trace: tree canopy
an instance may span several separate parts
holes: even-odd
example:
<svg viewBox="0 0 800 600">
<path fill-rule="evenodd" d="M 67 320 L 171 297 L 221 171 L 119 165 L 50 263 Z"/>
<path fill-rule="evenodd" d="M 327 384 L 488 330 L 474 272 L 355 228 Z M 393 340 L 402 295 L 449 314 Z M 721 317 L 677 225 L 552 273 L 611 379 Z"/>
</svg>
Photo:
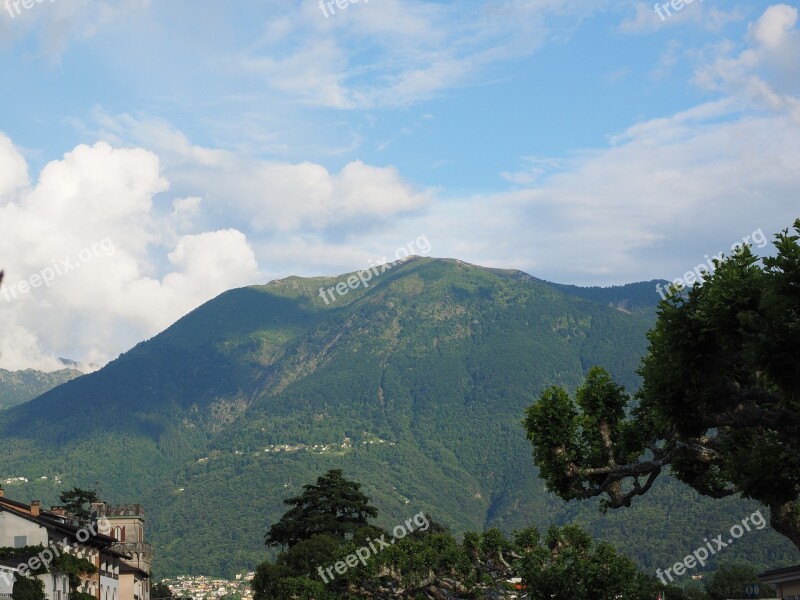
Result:
<svg viewBox="0 0 800 600">
<path fill-rule="evenodd" d="M 98 499 L 96 492 L 92 490 L 86 490 L 76 487 L 71 490 L 67 491 L 61 493 L 59 498 L 61 503 L 65 506 L 66 512 L 71 514 L 80 521 L 84 522 L 88 521 L 91 515 L 91 503 L 96 502 Z"/>
<path fill-rule="evenodd" d="M 369 505 L 369 500 L 360 490 L 361 484 L 345 479 L 341 469 L 333 469 L 318 478 L 316 484 L 306 484 L 301 495 L 283 500 L 286 504 L 294 507 L 283 515 L 279 522 L 272 525 L 264 538 L 267 546 L 286 546 L 290 548 L 296 544 L 322 533 L 334 537 L 344 539 L 360 528 L 368 525 L 368 519 L 377 517 L 378 512 L 376 508 Z"/>
<path fill-rule="evenodd" d="M 175 597 L 171 589 L 165 584 L 160 582 L 155 584 L 151 588 L 150 595 L 151 600 L 169 600 Z"/>
<path fill-rule="evenodd" d="M 796 220 L 793 235 L 787 229 L 775 237 L 776 256 L 757 258 L 746 245 L 719 262 L 703 282 L 660 303 L 657 323 L 648 335 L 649 351 L 639 371 L 644 383 L 634 399 L 601 368 L 592 368 L 573 399 L 561 387 L 545 389 L 537 403 L 528 408 L 524 422 L 537 465 L 549 488 L 566 500 L 603 496 L 605 507 L 629 507 L 634 498 L 647 492 L 667 465 L 672 474 L 701 493 L 716 498 L 736 494 L 759 501 L 771 509 L 771 526 L 800 548 L 800 368 L 800 219 Z"/>
<path fill-rule="evenodd" d="M 344 539 L 337 532 L 322 531 L 298 542 L 279 554 L 274 563 L 266 561 L 257 568 L 252 584 L 255 600 L 340 600 L 357 597 L 435 598 L 498 598 L 525 587 L 543 598 L 572 598 L 576 600 L 617 600 L 621 597 L 637 600 L 651 600 L 662 586 L 653 576 L 641 572 L 630 558 L 621 555 L 609 544 L 595 544 L 589 535 L 574 525 L 550 529 L 544 537 L 533 527 L 515 533 L 512 539 L 507 539 L 499 529 L 490 529 L 482 533 L 466 532 L 461 543 L 445 528 L 426 516 L 424 529 L 417 520 L 414 533 L 395 538 L 389 533 L 369 525 L 358 528 L 351 539 Z M 677 588 L 669 587 L 666 594 L 675 600 L 687 600 Z M 318 480 L 317 486 L 306 486 L 308 492 L 320 486 L 330 473 Z M 290 502 L 297 507 L 297 498 Z"/>
<path fill-rule="evenodd" d="M 758 570 L 748 565 L 721 565 L 719 569 L 714 573 L 707 585 L 707 593 L 710 600 L 725 600 L 729 598 L 740 598 L 745 597 L 744 586 L 758 583 Z M 761 584 L 759 588 L 759 598 L 776 598 L 776 592 L 775 587 Z"/>
<path fill-rule="evenodd" d="M 633 561 L 621 555 L 609 544 L 595 544 L 589 535 L 576 526 L 568 525 L 561 528 L 551 527 L 541 544 L 536 540 L 524 555 L 521 561 L 523 579 L 530 590 L 535 590 L 536 598 L 562 598 L 612 600 L 621 598 L 642 599 L 653 599 L 658 586 L 653 578 L 639 571 Z"/>
</svg>

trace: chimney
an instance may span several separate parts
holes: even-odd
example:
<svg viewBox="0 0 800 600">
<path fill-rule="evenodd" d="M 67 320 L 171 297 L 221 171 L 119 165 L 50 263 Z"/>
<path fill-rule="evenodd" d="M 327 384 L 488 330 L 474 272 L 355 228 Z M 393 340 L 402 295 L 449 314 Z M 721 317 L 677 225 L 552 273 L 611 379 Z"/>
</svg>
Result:
<svg viewBox="0 0 800 600">
<path fill-rule="evenodd" d="M 39 500 L 33 500 L 31 503 L 30 515 L 34 517 L 35 517 L 39 516 L 40 512 L 40 504 L 41 504 Z"/>
<path fill-rule="evenodd" d="M 4 491 L 2 487 L 0 487 L 0 498 L 4 497 Z"/>
<path fill-rule="evenodd" d="M 53 514 L 60 516 L 65 516 L 65 507 L 63 506 L 51 506 L 50 511 Z"/>
</svg>

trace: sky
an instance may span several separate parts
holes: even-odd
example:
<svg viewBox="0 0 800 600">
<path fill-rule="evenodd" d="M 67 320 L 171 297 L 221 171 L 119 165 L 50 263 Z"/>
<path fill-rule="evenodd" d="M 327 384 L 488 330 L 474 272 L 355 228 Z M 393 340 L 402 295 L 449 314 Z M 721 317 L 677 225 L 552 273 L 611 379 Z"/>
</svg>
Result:
<svg viewBox="0 0 800 600">
<path fill-rule="evenodd" d="M 337 275 L 395 259 L 403 247 L 486 266 L 519 269 L 546 280 L 582 285 L 610 285 L 661 278 L 672 280 L 742 240 L 758 240 L 757 254 L 769 253 L 772 237 L 800 216 L 800 3 L 695 1 L 562 0 L 450 1 L 414 0 L 227 0 L 0 0 L 0 267 L 7 275 L 0 293 L 0 369 L 59 369 L 58 356 L 101 366 L 224 291 L 288 276 Z"/>
</svg>

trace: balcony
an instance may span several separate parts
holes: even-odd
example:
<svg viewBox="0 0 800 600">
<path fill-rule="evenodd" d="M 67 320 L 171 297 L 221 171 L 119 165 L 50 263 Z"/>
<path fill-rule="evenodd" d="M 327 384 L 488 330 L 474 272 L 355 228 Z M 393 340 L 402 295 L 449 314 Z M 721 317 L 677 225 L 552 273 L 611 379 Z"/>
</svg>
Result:
<svg viewBox="0 0 800 600">
<path fill-rule="evenodd" d="M 153 552 L 152 545 L 148 543 L 136 543 L 118 542 L 114 544 L 114 549 L 120 552 L 131 554 L 141 554 L 147 557 L 152 557 Z"/>
</svg>

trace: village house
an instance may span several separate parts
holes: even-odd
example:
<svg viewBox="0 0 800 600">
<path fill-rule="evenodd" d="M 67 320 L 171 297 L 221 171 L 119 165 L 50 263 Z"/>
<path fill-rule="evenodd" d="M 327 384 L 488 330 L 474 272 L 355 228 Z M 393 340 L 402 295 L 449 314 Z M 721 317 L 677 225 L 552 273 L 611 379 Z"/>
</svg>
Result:
<svg viewBox="0 0 800 600">
<path fill-rule="evenodd" d="M 7 550 L 22 549 L 40 545 L 47 549 L 31 560 L 40 562 L 41 556 L 52 561 L 53 555 L 67 553 L 86 560 L 95 566 L 97 573 L 82 575 L 78 591 L 89 594 L 100 600 L 149 600 L 152 547 L 144 541 L 144 515 L 140 505 L 109 505 L 100 502 L 92 504 L 91 523 L 83 525 L 78 523 L 61 507 L 55 506 L 48 511 L 42 510 L 39 501 L 32 501 L 30 505 L 8 499 L 0 487 L 0 547 Z M 44 583 L 44 592 L 48 600 L 68 600 L 70 591 L 68 576 L 53 567 L 46 573 L 35 576 Z M 6 594 L 10 596 L 15 576 L 25 575 L 27 558 L 19 561 L 7 560 L 0 564 L 0 600 L 4 600 Z"/>
<path fill-rule="evenodd" d="M 759 575 L 759 581 L 764 584 L 772 585 L 776 587 L 777 592 L 776 597 L 785 600 L 800 600 L 800 564 L 796 566 L 776 569 L 768 571 Z"/>
</svg>

